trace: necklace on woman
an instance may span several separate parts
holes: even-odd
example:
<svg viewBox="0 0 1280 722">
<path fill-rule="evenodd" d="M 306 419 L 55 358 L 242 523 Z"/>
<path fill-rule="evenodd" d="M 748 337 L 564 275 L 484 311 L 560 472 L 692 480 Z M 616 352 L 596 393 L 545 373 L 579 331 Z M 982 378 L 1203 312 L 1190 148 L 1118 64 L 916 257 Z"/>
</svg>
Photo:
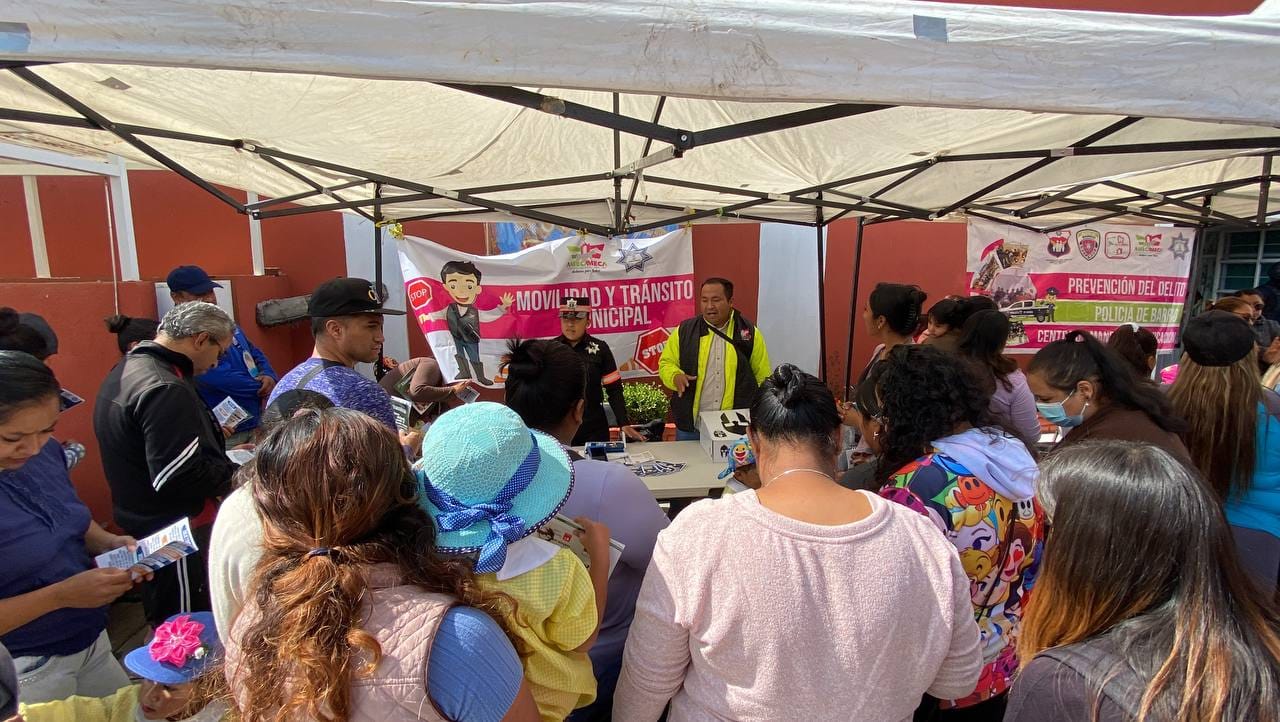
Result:
<svg viewBox="0 0 1280 722">
<path fill-rule="evenodd" d="M 768 480 L 762 483 L 762 488 L 771 484 L 776 480 L 784 476 L 795 473 L 806 472 L 821 476 L 835 483 L 835 479 L 830 475 L 820 470 L 809 468 L 793 468 L 781 472 L 775 475 Z"/>
</svg>

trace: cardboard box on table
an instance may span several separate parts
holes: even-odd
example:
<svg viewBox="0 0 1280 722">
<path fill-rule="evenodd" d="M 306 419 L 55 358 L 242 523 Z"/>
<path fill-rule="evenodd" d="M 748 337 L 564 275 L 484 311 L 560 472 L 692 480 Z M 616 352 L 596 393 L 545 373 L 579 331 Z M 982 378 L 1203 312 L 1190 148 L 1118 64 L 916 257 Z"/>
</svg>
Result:
<svg viewBox="0 0 1280 722">
<path fill-rule="evenodd" d="M 697 424 L 697 429 L 700 435 L 700 443 L 712 461 L 727 462 L 730 447 L 736 440 L 745 435 L 750 416 L 749 409 L 700 412 Z"/>
</svg>

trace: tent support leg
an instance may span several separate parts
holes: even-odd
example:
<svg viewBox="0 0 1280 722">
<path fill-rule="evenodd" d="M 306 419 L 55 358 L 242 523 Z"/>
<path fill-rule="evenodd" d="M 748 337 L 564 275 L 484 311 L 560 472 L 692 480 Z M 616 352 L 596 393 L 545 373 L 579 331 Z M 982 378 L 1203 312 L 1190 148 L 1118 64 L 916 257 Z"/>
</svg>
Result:
<svg viewBox="0 0 1280 722">
<path fill-rule="evenodd" d="M 816 263 L 819 325 L 818 333 L 820 355 L 818 369 L 818 377 L 826 383 L 827 376 L 826 319 L 825 279 L 824 228 L 824 215 L 822 206 L 818 206 L 815 210 L 816 220 Z M 821 191 L 817 198 L 821 200 Z"/>
<path fill-rule="evenodd" d="M 623 210 L 621 202 L 622 184 L 622 176 L 614 176 L 613 181 L 613 222 L 612 235 L 621 235 L 623 231 Z M 613 158 L 615 170 L 621 166 L 621 149 L 620 145 L 621 131 L 615 128 L 613 132 Z M 615 91 L 612 95 L 612 107 L 615 115 L 620 115 L 620 95 Z"/>
<path fill-rule="evenodd" d="M 859 291 L 860 272 L 863 252 L 865 217 L 859 217 L 855 241 L 855 257 L 850 296 L 850 310 L 848 328 L 844 395 L 846 401 L 852 401 L 849 389 L 852 383 L 852 358 L 854 349 L 855 323 L 858 315 L 857 310 L 857 302 Z"/>
<path fill-rule="evenodd" d="M 1263 159 L 1262 175 L 1263 179 L 1261 183 L 1256 223 L 1260 227 L 1266 227 L 1267 212 L 1269 204 L 1269 198 L 1272 166 L 1274 155 L 1266 155 Z"/>
<path fill-rule="evenodd" d="M 639 169 L 634 175 L 630 189 L 625 209 L 623 213 L 623 219 L 629 224 L 630 212 L 637 192 L 638 186 L 643 177 L 643 170 Z M 660 118 L 666 102 L 666 96 L 659 96 L 653 114 L 652 123 L 657 124 Z M 649 155 L 653 141 L 653 138 L 646 138 L 644 144 L 641 154 L 642 158 Z"/>
</svg>

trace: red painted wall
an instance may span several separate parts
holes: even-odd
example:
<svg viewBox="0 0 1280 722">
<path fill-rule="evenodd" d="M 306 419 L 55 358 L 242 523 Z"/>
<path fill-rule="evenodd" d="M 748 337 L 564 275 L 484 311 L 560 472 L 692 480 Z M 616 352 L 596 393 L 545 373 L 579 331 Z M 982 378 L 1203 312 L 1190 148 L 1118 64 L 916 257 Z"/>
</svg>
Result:
<svg viewBox="0 0 1280 722">
<path fill-rule="evenodd" d="M 0 176 L 0 249 L 4 249 L 0 256 L 0 278 L 29 279 L 36 275 L 29 234 L 22 178 L 12 176 Z"/>
<path fill-rule="evenodd" d="M 925 310 L 934 302 L 949 294 L 958 294 L 964 291 L 966 228 L 963 223 L 932 223 L 900 221 L 869 226 L 864 231 L 863 254 L 855 314 L 860 314 L 874 286 L 880 282 L 916 283 L 929 295 Z M 857 221 L 843 220 L 829 226 L 826 281 L 828 381 L 833 390 L 843 393 L 849 334 L 850 298 L 856 249 Z M 874 348 L 858 316 L 854 332 L 853 373 L 855 380 Z"/>
<path fill-rule="evenodd" d="M 74 439 L 86 445 L 89 454 L 71 474 L 81 498 L 89 505 L 95 519 L 105 523 L 112 519 L 110 497 L 102 472 L 101 460 L 92 426 L 93 402 L 102 380 L 120 357 L 115 337 L 105 329 L 102 319 L 115 311 L 113 284 L 106 282 L 29 281 L 0 283 L 0 305 L 41 313 L 59 335 L 59 352 L 48 361 L 62 385 L 86 399 L 86 403 L 66 412 L 59 422 L 55 436 L 61 440 Z M 154 290 L 149 282 L 121 283 L 118 288 L 121 312 L 133 316 L 153 316 L 155 312 Z"/>
</svg>

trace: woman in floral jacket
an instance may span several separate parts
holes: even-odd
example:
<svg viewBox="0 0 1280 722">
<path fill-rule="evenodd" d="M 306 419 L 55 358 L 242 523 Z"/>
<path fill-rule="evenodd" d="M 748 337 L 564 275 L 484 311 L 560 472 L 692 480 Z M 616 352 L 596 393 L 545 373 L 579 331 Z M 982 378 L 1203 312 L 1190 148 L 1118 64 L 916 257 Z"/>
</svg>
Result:
<svg viewBox="0 0 1280 722">
<path fill-rule="evenodd" d="M 881 454 L 881 496 L 916 510 L 930 518 L 955 546 L 970 581 L 973 612 L 981 630 L 985 664 L 977 688 L 963 699 L 928 701 L 919 719 L 1001 720 L 1006 702 L 1006 694 L 1019 665 L 1016 649 L 1017 630 L 1044 550 L 1045 517 L 1034 496 L 1035 460 L 1022 441 L 990 422 L 988 398 L 964 361 L 924 346 L 903 346 L 893 350 L 876 389 L 879 408 L 861 410 L 869 420 L 871 443 Z"/>
</svg>

